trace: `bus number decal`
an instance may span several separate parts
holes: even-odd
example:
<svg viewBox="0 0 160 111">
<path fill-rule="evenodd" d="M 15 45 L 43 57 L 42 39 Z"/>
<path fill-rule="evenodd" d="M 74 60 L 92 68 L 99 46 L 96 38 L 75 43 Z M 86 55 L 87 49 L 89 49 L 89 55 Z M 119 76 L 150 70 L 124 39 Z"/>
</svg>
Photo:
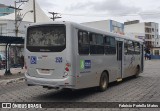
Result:
<svg viewBox="0 0 160 111">
<path fill-rule="evenodd" d="M 91 60 L 80 60 L 80 67 L 81 71 L 83 69 L 90 69 L 91 67 Z"/>
<path fill-rule="evenodd" d="M 31 64 L 37 64 L 37 58 L 35 56 L 31 56 L 30 61 Z"/>
<path fill-rule="evenodd" d="M 56 63 L 62 63 L 63 61 L 62 57 L 56 57 Z"/>
</svg>

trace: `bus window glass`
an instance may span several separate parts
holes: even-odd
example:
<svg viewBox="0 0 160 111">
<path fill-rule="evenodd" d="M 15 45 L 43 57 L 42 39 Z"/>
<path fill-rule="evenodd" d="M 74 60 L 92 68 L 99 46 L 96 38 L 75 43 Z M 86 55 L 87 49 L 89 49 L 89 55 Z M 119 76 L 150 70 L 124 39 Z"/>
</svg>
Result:
<svg viewBox="0 0 160 111">
<path fill-rule="evenodd" d="M 138 42 L 134 42 L 135 50 L 135 54 L 140 54 L 140 44 Z"/>
<path fill-rule="evenodd" d="M 79 54 L 89 54 L 89 39 L 88 32 L 83 31 L 79 31 L 78 34 L 78 46 Z"/>
<path fill-rule="evenodd" d="M 58 27 L 50 26 L 52 27 L 46 26 L 42 27 L 37 27 L 29 28 L 28 33 L 28 46 L 45 46 L 43 47 L 50 46 L 61 46 L 65 45 L 65 32 L 64 27 Z"/>
<path fill-rule="evenodd" d="M 128 53 L 128 41 L 126 39 L 124 42 L 124 52 L 126 56 Z"/>
<path fill-rule="evenodd" d="M 45 51 L 53 52 L 51 51 L 56 52 L 57 52 L 61 51 L 65 49 L 66 41 L 66 30 L 64 25 L 45 25 L 43 26 L 36 26 L 32 27 L 32 26 L 28 28 L 27 35 L 27 47 L 30 51 L 37 52 L 42 51 L 47 52 Z"/>
<path fill-rule="evenodd" d="M 115 47 L 115 38 L 111 37 L 110 40 L 110 45 L 113 47 Z"/>
<path fill-rule="evenodd" d="M 115 39 L 114 37 L 106 36 L 105 36 L 104 40 L 105 38 L 105 44 L 104 42 L 105 46 L 105 54 L 116 54 L 116 50 Z"/>
<path fill-rule="evenodd" d="M 103 39 L 103 35 L 92 33 L 90 33 L 90 54 L 104 54 L 104 50 Z"/>
<path fill-rule="evenodd" d="M 97 44 L 96 46 L 97 54 L 104 54 L 104 42 L 103 35 L 98 34 L 96 38 Z"/>
<path fill-rule="evenodd" d="M 128 54 L 134 54 L 134 43 L 132 41 L 128 41 Z"/>
<path fill-rule="evenodd" d="M 115 39 L 116 38 L 112 37 L 110 38 L 110 42 L 111 54 L 116 54 L 116 48 Z"/>
<path fill-rule="evenodd" d="M 97 45 L 103 45 L 103 36 L 101 35 L 97 35 L 96 42 L 97 40 Z"/>
</svg>

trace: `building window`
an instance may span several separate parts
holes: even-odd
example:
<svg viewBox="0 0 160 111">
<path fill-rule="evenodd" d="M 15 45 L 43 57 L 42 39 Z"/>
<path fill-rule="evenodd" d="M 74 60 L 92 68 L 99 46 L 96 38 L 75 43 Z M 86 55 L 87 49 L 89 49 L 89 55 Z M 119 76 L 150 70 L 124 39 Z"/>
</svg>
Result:
<svg viewBox="0 0 160 111">
<path fill-rule="evenodd" d="M 154 55 L 159 55 L 159 50 L 155 50 L 154 53 Z"/>
</svg>

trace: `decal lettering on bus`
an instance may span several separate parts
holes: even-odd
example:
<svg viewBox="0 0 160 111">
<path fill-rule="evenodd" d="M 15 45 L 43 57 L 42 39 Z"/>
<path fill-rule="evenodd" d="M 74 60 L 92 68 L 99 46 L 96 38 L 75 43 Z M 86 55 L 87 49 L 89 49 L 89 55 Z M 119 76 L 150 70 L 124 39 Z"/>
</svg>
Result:
<svg viewBox="0 0 160 111">
<path fill-rule="evenodd" d="M 135 61 L 135 59 L 134 55 L 132 55 L 129 66 L 130 68 L 132 66 L 134 61 Z"/>
<path fill-rule="evenodd" d="M 31 64 L 37 64 L 37 57 L 35 56 L 31 56 L 30 61 Z"/>
<path fill-rule="evenodd" d="M 83 69 L 91 69 L 91 60 L 80 60 L 80 67 L 81 71 Z"/>
<path fill-rule="evenodd" d="M 58 63 L 62 63 L 63 62 L 63 58 L 61 57 L 56 57 L 55 59 L 57 60 L 54 62 Z"/>
</svg>

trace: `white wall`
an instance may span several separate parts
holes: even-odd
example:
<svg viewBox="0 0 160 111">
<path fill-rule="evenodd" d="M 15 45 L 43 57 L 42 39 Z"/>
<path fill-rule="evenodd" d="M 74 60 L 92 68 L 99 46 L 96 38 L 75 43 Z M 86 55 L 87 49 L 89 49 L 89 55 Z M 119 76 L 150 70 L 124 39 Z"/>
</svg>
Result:
<svg viewBox="0 0 160 111">
<path fill-rule="evenodd" d="M 25 28 L 26 30 L 25 25 L 28 24 L 30 23 L 28 22 L 20 22 L 22 23 L 18 22 L 17 24 L 19 27 L 18 28 L 19 32 L 18 33 L 18 37 L 25 37 Z M 15 36 L 15 21 L 8 21 L 7 26 L 8 33 L 7 36 Z"/>
<path fill-rule="evenodd" d="M 3 28 L 5 25 L 5 28 L 1 29 L 4 31 L 2 31 L 4 36 L 15 36 L 15 21 L 13 20 L 0 20 L 0 25 L 3 25 Z M 31 22 L 27 22 L 23 21 L 21 23 L 19 22 L 16 24 L 19 25 L 19 29 L 18 27 L 19 30 L 18 37 L 25 37 L 25 25 L 29 24 Z"/>
<path fill-rule="evenodd" d="M 139 24 L 135 24 L 125 25 L 124 28 L 124 32 L 127 33 L 145 33 L 145 24 L 143 23 L 137 23 Z"/>
<path fill-rule="evenodd" d="M 0 20 L 0 25 L 4 24 L 3 25 L 2 31 L 3 29 L 2 33 L 3 31 L 2 35 L 5 36 L 15 36 L 15 21 L 13 20 Z M 26 22 L 22 21 L 21 23 L 19 22 L 17 23 L 19 26 L 18 30 L 19 29 L 18 37 L 25 37 L 25 29 L 26 31 L 25 25 L 29 24 L 31 22 Z M 5 50 L 5 45 L 3 46 L 1 46 L 3 44 L 0 44 L 0 48 L 0 52 L 4 52 Z M 22 54 L 24 53 L 23 49 L 20 50 L 23 50 L 17 53 L 19 54 L 23 53 Z M 5 29 L 4 27 L 5 25 Z"/>
<path fill-rule="evenodd" d="M 143 40 L 145 39 L 145 33 L 125 33 L 125 35 L 133 38 L 137 38 Z"/>
<path fill-rule="evenodd" d="M 90 22 L 82 23 L 83 25 L 94 28 L 105 31 L 110 32 L 110 20 L 105 20 L 103 21 L 98 21 Z"/>
</svg>

